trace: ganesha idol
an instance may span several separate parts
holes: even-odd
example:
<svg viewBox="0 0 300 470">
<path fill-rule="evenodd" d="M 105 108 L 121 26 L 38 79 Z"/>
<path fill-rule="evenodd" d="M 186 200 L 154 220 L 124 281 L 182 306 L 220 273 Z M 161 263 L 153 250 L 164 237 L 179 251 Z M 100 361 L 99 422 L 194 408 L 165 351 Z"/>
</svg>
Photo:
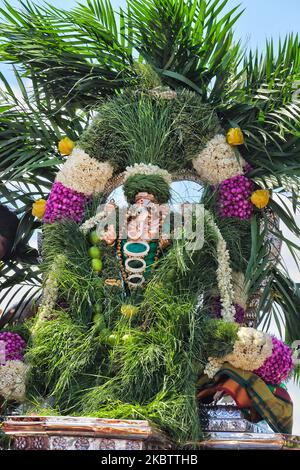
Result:
<svg viewBox="0 0 300 470">
<path fill-rule="evenodd" d="M 104 209 L 105 216 L 97 228 L 98 237 L 108 245 L 115 247 L 119 262 L 120 270 L 125 286 L 130 290 L 144 287 L 156 263 L 170 244 L 170 209 L 168 205 L 161 203 L 166 201 L 157 190 L 151 192 L 143 191 L 139 184 L 140 174 L 132 175 L 132 168 L 129 177 L 125 174 L 124 190 L 129 202 L 133 201 L 126 210 L 119 209 L 114 200 L 109 200 Z M 160 186 L 167 188 L 168 181 L 164 180 L 159 174 L 152 174 Z M 128 191 L 128 181 L 136 187 L 136 194 L 131 195 Z M 162 171 L 159 169 L 154 167 L 152 171 Z"/>
</svg>

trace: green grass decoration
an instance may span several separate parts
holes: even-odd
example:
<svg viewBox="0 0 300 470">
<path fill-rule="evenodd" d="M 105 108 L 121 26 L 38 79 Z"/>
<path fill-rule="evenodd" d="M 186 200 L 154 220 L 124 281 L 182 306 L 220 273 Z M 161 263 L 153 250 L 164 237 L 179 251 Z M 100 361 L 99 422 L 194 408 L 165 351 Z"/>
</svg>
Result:
<svg viewBox="0 0 300 470">
<path fill-rule="evenodd" d="M 128 177 L 123 186 L 124 193 L 129 203 L 134 204 L 136 194 L 140 192 L 147 192 L 155 197 L 160 204 L 164 204 L 168 202 L 171 196 L 170 191 L 170 186 L 161 176 L 157 175 L 135 175 Z"/>
<path fill-rule="evenodd" d="M 231 352 L 233 349 L 234 344 L 238 337 L 237 333 L 239 328 L 239 325 L 235 323 L 228 323 L 217 319 L 213 319 L 206 322 L 205 327 L 205 331 L 203 335 L 204 341 L 203 345 L 207 355 L 207 357 L 223 357 Z"/>
<path fill-rule="evenodd" d="M 110 160 L 118 170 L 124 170 L 126 166 L 136 163 L 155 164 L 170 171 L 175 171 L 190 166 L 189 160 L 196 156 L 209 140 L 217 133 L 222 132 L 217 115 L 213 108 L 203 102 L 195 93 L 183 90 L 177 92 L 177 98 L 167 100 L 155 98 L 146 92 L 140 93 L 126 90 L 122 95 L 106 101 L 99 107 L 97 115 L 92 123 L 82 135 L 79 141 L 79 146 L 91 156 L 101 161 Z"/>
</svg>

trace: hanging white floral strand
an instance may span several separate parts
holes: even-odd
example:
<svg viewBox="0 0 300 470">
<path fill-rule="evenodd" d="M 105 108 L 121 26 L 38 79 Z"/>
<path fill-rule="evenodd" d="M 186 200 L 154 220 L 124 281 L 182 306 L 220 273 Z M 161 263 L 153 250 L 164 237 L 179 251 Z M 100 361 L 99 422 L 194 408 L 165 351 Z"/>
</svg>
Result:
<svg viewBox="0 0 300 470">
<path fill-rule="evenodd" d="M 227 249 L 226 241 L 224 239 L 217 225 L 210 214 L 207 210 L 206 215 L 206 219 L 210 226 L 214 229 L 217 239 L 217 256 L 218 262 L 217 275 L 218 285 L 220 296 L 222 308 L 221 313 L 223 320 L 227 322 L 235 322 L 235 308 L 233 304 L 233 294 L 232 271 L 230 265 L 230 257 L 229 252 Z"/>
</svg>

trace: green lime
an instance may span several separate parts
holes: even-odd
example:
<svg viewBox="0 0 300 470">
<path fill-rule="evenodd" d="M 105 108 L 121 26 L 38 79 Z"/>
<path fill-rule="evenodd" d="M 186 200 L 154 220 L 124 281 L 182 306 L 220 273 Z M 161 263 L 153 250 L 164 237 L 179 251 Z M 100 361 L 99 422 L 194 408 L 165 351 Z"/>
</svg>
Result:
<svg viewBox="0 0 300 470">
<path fill-rule="evenodd" d="M 99 259 L 92 259 L 92 267 L 93 271 L 97 272 L 101 272 L 102 268 L 102 261 Z"/>
<path fill-rule="evenodd" d="M 100 249 L 98 247 L 94 246 L 93 246 L 89 248 L 88 253 L 91 258 L 96 259 L 100 259 L 101 255 Z"/>
<path fill-rule="evenodd" d="M 128 343 L 132 342 L 132 336 L 129 334 L 125 334 L 124 336 L 123 334 L 122 340 L 124 343 Z"/>
<path fill-rule="evenodd" d="M 93 230 L 91 233 L 90 232 L 89 239 L 92 245 L 96 245 L 101 241 L 96 231 L 97 230 Z"/>
<path fill-rule="evenodd" d="M 117 339 L 116 335 L 112 334 L 107 338 L 108 345 L 109 343 L 112 347 L 113 346 L 116 344 Z"/>
</svg>

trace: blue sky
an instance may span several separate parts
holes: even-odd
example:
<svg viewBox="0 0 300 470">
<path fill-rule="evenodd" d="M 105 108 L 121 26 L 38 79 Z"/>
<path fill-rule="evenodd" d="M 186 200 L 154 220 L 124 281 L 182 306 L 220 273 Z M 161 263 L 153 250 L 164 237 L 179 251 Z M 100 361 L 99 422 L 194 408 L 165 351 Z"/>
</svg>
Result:
<svg viewBox="0 0 300 470">
<path fill-rule="evenodd" d="M 277 41 L 281 35 L 282 38 L 287 34 L 292 32 L 296 33 L 299 31 L 300 19 L 300 1 L 298 0 L 229 0 L 229 7 L 231 8 L 239 4 L 245 11 L 235 26 L 236 38 L 241 39 L 242 44 L 253 49 L 257 47 L 262 50 L 264 48 L 265 40 L 272 37 Z M 294 424 L 294 433 L 300 434 L 300 415 L 299 388 L 291 384 L 289 388 L 295 405 Z M 300 277 L 299 270 L 294 266 L 292 260 L 285 249 L 283 255 L 289 267 L 294 280 L 300 282 Z M 48 2 L 58 7 L 69 9 L 75 6 L 77 2 L 76 0 L 48 0 Z M 120 6 L 124 7 L 126 4 L 126 0 L 112 0 L 113 7 L 117 10 Z M 12 81 L 13 77 L 8 68 L 0 64 L 0 70 L 4 72 L 7 78 Z M 14 6 L 19 4 L 19 0 L 10 0 L 9 3 Z M 34 3 L 40 4 L 43 2 L 38 0 Z M 78 0 L 83 4 L 85 0 Z"/>
</svg>

